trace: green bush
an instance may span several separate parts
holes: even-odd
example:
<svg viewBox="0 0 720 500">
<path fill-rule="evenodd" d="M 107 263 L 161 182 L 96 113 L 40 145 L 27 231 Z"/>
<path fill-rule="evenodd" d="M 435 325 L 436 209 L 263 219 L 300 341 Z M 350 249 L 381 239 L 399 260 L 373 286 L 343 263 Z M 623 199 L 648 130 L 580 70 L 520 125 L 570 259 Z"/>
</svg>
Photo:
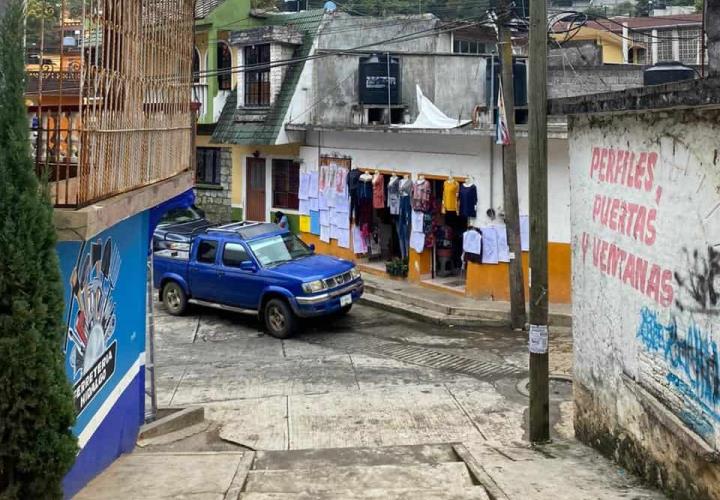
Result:
<svg viewBox="0 0 720 500">
<path fill-rule="evenodd" d="M 55 246 L 56 242 L 52 209 L 46 191 L 42 190 L 35 176 L 29 148 L 29 126 L 24 102 L 23 19 L 21 0 L 10 0 L 0 26 L 0 165 L 0 499 L 41 499 L 62 497 L 61 481 L 74 462 L 77 446 L 71 431 L 75 416 L 71 389 L 64 370 L 63 344 L 65 336 L 63 321 L 63 292 Z"/>
</svg>

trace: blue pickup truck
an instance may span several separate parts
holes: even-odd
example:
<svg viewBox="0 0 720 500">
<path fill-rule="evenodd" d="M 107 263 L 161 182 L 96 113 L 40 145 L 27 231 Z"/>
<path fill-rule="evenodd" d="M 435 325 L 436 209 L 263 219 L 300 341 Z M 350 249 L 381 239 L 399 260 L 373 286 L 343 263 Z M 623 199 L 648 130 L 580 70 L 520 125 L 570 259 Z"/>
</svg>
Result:
<svg viewBox="0 0 720 500">
<path fill-rule="evenodd" d="M 269 334 L 279 338 L 287 338 L 293 334 L 300 318 L 347 313 L 363 293 L 363 281 L 359 271 L 352 262 L 333 257 L 315 254 L 313 246 L 308 246 L 292 233 L 274 224 L 264 223 L 235 223 L 207 229 L 194 237 L 188 251 L 162 250 L 154 254 L 154 287 L 159 290 L 160 299 L 171 314 L 182 315 L 190 303 L 259 315 Z"/>
</svg>

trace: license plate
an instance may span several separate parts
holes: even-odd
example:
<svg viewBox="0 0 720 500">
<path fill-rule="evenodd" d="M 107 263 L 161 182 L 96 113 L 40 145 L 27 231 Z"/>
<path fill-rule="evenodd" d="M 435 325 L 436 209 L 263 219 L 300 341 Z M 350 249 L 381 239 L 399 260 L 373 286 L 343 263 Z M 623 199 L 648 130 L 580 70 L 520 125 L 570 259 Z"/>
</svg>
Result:
<svg viewBox="0 0 720 500">
<path fill-rule="evenodd" d="M 342 306 L 346 306 L 352 304 L 352 295 L 350 294 L 346 294 L 348 295 L 341 296 L 340 299 L 340 305 Z"/>
</svg>

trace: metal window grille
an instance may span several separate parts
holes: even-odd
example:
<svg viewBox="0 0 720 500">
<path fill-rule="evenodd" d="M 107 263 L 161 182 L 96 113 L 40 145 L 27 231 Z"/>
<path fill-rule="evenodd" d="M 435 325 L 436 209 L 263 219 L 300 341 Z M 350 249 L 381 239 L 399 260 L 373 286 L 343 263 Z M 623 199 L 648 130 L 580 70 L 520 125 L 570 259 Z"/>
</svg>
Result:
<svg viewBox="0 0 720 500">
<path fill-rule="evenodd" d="M 245 72 L 245 106 L 270 106 L 270 68 L 261 66 L 256 69 Z M 250 68 L 270 62 L 270 44 L 249 46 L 244 48 L 245 65 Z"/>
<path fill-rule="evenodd" d="M 698 64 L 699 58 L 701 31 L 698 29 L 687 29 L 683 30 L 678 30 L 679 42 L 679 58 L 682 63 L 689 64 Z"/>
<path fill-rule="evenodd" d="M 202 184 L 218 185 L 221 183 L 220 168 L 220 156 L 221 150 L 218 148 L 196 148 L 196 179 L 197 183 Z"/>
<path fill-rule="evenodd" d="M 633 32 L 632 34 L 634 58 L 633 63 L 638 64 L 647 65 L 652 64 L 652 41 L 651 37 L 644 33 Z"/>
<path fill-rule="evenodd" d="M 298 191 L 299 193 L 299 165 L 291 160 L 272 160 L 272 173 L 273 207 L 278 208 L 291 209 L 295 210 L 299 208 Z"/>
<path fill-rule="evenodd" d="M 657 32 L 659 37 L 656 41 L 657 45 L 657 58 L 658 62 L 663 61 L 670 61 L 674 60 L 673 51 L 673 39 L 672 41 L 673 34 L 672 30 L 660 30 Z"/>
</svg>

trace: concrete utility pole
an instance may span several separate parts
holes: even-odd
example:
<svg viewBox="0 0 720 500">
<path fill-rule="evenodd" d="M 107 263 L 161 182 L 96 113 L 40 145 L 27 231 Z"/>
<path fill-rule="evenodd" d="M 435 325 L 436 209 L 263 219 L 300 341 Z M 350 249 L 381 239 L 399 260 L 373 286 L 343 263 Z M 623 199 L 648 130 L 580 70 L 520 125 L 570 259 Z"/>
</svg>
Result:
<svg viewBox="0 0 720 500">
<path fill-rule="evenodd" d="M 525 300 L 520 233 L 517 170 L 513 73 L 512 48 L 511 33 L 509 28 L 504 25 L 511 20 L 510 4 L 504 0 L 500 4 L 501 10 L 498 14 L 497 24 L 501 70 L 502 92 L 506 113 L 508 133 L 511 144 L 503 145 L 503 167 L 504 207 L 508 244 L 511 255 L 509 266 L 509 280 L 511 311 L 511 322 L 514 329 L 524 328 L 526 321 Z"/>
<path fill-rule="evenodd" d="M 529 65 L 529 148 L 528 153 L 529 171 L 530 241 L 530 326 L 529 338 L 530 364 L 529 434 L 531 442 L 544 442 L 549 440 L 548 320 L 548 263 L 547 259 L 548 239 L 547 108 L 547 9 L 545 0 L 530 0 Z"/>
<path fill-rule="evenodd" d="M 704 5 L 704 27 L 707 38 L 708 60 L 708 76 L 720 76 L 720 0 L 705 0 Z"/>
</svg>

